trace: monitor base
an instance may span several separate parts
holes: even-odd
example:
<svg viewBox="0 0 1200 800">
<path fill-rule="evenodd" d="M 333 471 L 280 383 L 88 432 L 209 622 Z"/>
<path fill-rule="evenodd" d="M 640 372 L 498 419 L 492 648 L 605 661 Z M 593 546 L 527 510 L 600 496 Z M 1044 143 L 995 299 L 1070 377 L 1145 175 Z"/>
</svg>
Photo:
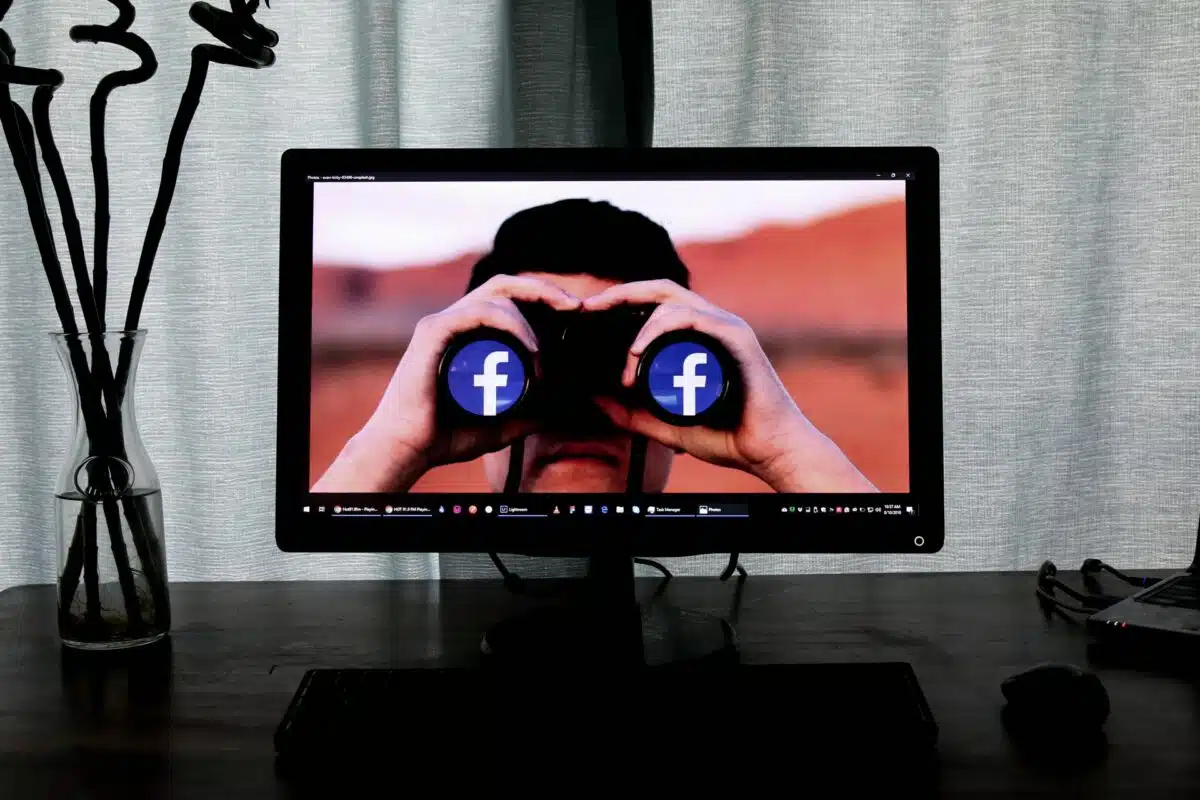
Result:
<svg viewBox="0 0 1200 800">
<path fill-rule="evenodd" d="M 632 558 L 610 556 L 590 558 L 588 573 L 578 594 L 567 601 L 551 604 L 499 622 L 484 635 L 481 648 L 488 664 L 499 666 L 589 668 L 733 665 L 739 662 L 736 634 L 731 623 L 715 616 L 676 608 L 657 595 L 641 605 L 635 599 Z"/>
</svg>

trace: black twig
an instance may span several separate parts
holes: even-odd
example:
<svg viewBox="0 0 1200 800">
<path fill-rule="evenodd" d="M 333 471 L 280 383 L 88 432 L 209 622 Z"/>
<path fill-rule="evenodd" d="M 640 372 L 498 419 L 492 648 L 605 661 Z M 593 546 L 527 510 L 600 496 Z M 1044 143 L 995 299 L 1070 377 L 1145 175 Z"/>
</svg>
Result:
<svg viewBox="0 0 1200 800">
<path fill-rule="evenodd" d="M 199 44 L 192 49 L 191 69 L 168 139 L 160 183 L 133 282 L 124 330 L 138 329 L 153 266 L 165 229 L 179 174 L 186 137 L 200 103 L 210 63 L 218 63 L 247 68 L 263 68 L 271 66 L 276 59 L 272 49 L 278 42 L 278 34 L 252 19 L 258 5 L 257 0 L 231 0 L 232 12 L 219 9 L 206 2 L 196 2 L 190 8 L 188 16 L 225 45 Z M 116 383 L 123 395 L 132 358 L 132 342 L 122 346 L 117 368 Z"/>
<path fill-rule="evenodd" d="M 66 555 L 65 564 L 60 577 L 59 625 L 61 630 L 65 630 L 71 616 L 71 607 L 83 566 L 84 554 L 84 542 L 87 537 L 85 530 L 85 517 L 82 508 L 77 516 L 75 526 Z"/>
<path fill-rule="evenodd" d="M 124 539 L 121 534 L 120 514 L 117 502 L 107 498 L 103 503 L 103 510 L 107 526 L 110 532 L 111 547 L 124 602 L 127 611 L 130 633 L 139 633 L 143 625 L 140 602 L 128 552 Z"/>
<path fill-rule="evenodd" d="M 118 88 L 145 82 L 157 72 L 157 61 L 152 49 L 141 37 L 128 31 L 137 14 L 131 0 L 108 0 L 118 11 L 118 19 L 110 25 L 76 25 L 68 32 L 74 42 L 106 43 L 118 45 L 138 55 L 141 61 L 139 68 L 108 73 L 99 82 L 90 102 L 90 124 L 92 163 L 96 197 L 95 202 L 93 271 L 93 289 L 100 331 L 105 330 L 105 315 L 108 275 L 107 265 L 110 226 L 108 169 L 106 149 L 105 118 L 109 95 Z"/>
<path fill-rule="evenodd" d="M 84 502 L 81 507 L 83 518 L 83 571 L 86 600 L 85 620 L 93 626 L 101 621 L 101 606 L 99 594 L 98 567 L 98 535 L 95 503 Z"/>
<path fill-rule="evenodd" d="M 88 272 L 81 228 L 68 179 L 51 129 L 49 111 L 55 92 L 61 83 L 61 79 L 57 84 L 44 84 L 35 90 L 32 112 L 34 126 L 46 166 L 46 170 L 54 187 L 60 206 L 64 231 L 76 284 L 76 291 L 85 325 L 89 332 L 99 332 L 101 324 Z"/>
<path fill-rule="evenodd" d="M 199 44 L 193 48 L 190 74 L 168 140 L 159 188 L 151 216 L 134 280 L 125 325 L 125 330 L 134 330 L 138 327 L 151 272 L 165 228 L 170 207 L 178 179 L 186 136 L 199 106 L 210 63 L 218 63 L 247 68 L 263 68 L 271 66 L 276 59 L 272 49 L 278 42 L 278 34 L 253 20 L 252 16 L 257 9 L 257 0 L 231 0 L 232 12 L 219 9 L 206 2 L 196 2 L 189 9 L 190 18 L 226 45 Z M 118 367 L 118 384 L 123 371 Z"/>
<path fill-rule="evenodd" d="M 32 127 L 24 111 L 11 98 L 9 84 L 27 85 L 58 84 L 63 80 L 60 72 L 12 66 L 13 48 L 7 34 L 0 29 L 0 122 L 12 153 L 14 165 L 25 197 L 28 212 L 46 276 L 49 283 L 56 312 L 64 332 L 71 334 L 78 333 L 78 328 L 54 242 L 48 214 L 41 186 Z"/>
</svg>

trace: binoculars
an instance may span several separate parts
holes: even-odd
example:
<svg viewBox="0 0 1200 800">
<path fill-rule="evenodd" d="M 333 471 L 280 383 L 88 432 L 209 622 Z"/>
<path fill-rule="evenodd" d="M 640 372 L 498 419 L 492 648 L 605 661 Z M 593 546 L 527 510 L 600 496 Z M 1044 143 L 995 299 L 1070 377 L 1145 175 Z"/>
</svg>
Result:
<svg viewBox="0 0 1200 800">
<path fill-rule="evenodd" d="M 580 435 L 594 428 L 611 428 L 611 424 L 594 403 L 595 396 L 610 397 L 630 407 L 642 408 L 672 425 L 732 429 L 739 425 L 742 407 L 742 388 L 738 365 L 726 348 L 713 337 L 693 330 L 672 331 L 654 340 L 639 358 L 634 386 L 625 388 L 621 382 L 630 347 L 656 305 L 623 306 L 603 311 L 557 311 L 542 303 L 516 303 L 539 340 L 538 360 L 514 335 L 483 326 L 455 337 L 442 355 L 438 374 L 438 411 L 449 424 L 476 426 L 517 418 L 537 420 L 540 427 Z"/>
</svg>

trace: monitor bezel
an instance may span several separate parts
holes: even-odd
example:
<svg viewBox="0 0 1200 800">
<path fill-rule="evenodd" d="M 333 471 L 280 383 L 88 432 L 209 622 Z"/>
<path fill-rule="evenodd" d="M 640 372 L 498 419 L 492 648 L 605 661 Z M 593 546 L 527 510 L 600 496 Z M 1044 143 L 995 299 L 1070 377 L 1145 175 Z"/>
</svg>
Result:
<svg viewBox="0 0 1200 800">
<path fill-rule="evenodd" d="M 939 156 L 934 148 L 656 148 L 641 150 L 603 149 L 291 149 L 281 158 L 280 256 L 276 503 L 276 542 L 285 552 L 493 552 L 585 557 L 599 552 L 646 556 L 689 555 L 708 552 L 835 553 L 935 553 L 943 547 L 945 535 L 941 334 Z M 516 180 L 758 179 L 873 173 L 913 172 L 906 193 L 910 493 L 887 498 L 918 498 L 920 515 L 909 517 L 780 517 L 776 520 L 712 519 L 666 523 L 631 517 L 558 517 L 505 522 L 481 516 L 467 520 L 440 516 L 418 521 L 394 519 L 343 521 L 302 511 L 310 501 L 308 432 L 310 427 L 313 246 L 313 176 L 401 174 L 420 180 Z"/>
</svg>

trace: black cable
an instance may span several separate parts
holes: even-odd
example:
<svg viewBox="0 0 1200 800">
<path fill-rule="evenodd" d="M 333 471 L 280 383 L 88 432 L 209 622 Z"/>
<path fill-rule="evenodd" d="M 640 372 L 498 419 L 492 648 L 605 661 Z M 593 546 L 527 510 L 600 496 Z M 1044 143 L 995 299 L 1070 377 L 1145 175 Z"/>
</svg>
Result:
<svg viewBox="0 0 1200 800">
<path fill-rule="evenodd" d="M 666 566 L 659 562 L 651 559 L 635 557 L 633 560 L 635 564 L 639 564 L 645 566 L 655 569 L 661 573 L 666 580 L 670 580 L 674 575 Z"/>
<path fill-rule="evenodd" d="M 524 457 L 525 443 L 524 438 L 520 438 L 510 444 L 509 462 L 504 487 L 504 494 L 511 495 L 519 493 L 524 470 Z"/>
<path fill-rule="evenodd" d="M 648 438 L 636 434 L 632 439 L 627 475 L 626 494 L 637 495 L 643 492 L 645 462 L 648 446 Z"/>
<path fill-rule="evenodd" d="M 524 594 L 527 590 L 525 583 L 519 576 L 509 570 L 503 562 L 498 554 L 494 552 L 489 552 L 488 556 L 501 574 L 505 587 L 514 594 Z"/>
<path fill-rule="evenodd" d="M 743 591 L 747 576 L 746 572 L 743 570 L 736 580 L 728 620 L 730 625 L 736 626 L 739 622 Z"/>
<path fill-rule="evenodd" d="M 740 564 L 739 559 L 740 553 L 731 553 L 727 565 L 720 575 L 719 580 L 726 583 L 736 572 L 741 580 L 747 577 L 747 572 Z"/>
<path fill-rule="evenodd" d="M 521 480 L 523 475 L 524 449 L 524 439 L 520 438 L 510 444 L 509 462 L 504 487 L 504 494 L 515 494 L 519 492 Z M 528 587 L 524 580 L 508 569 L 496 552 L 489 552 L 488 556 L 501 574 L 506 589 L 517 595 L 524 595 L 528 593 Z"/>
<path fill-rule="evenodd" d="M 662 598 L 671 580 L 667 575 L 661 578 L 656 586 L 654 591 L 649 599 L 648 603 L 652 603 Z"/>
</svg>

